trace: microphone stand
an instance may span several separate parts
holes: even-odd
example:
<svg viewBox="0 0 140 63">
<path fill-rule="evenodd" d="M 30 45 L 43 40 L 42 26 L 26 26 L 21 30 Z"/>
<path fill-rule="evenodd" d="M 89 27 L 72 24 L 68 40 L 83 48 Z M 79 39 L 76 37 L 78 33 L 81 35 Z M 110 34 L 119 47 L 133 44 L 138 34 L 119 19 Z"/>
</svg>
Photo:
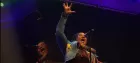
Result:
<svg viewBox="0 0 140 63">
<path fill-rule="evenodd" d="M 89 63 L 93 62 L 91 60 L 91 47 L 89 51 L 90 53 L 90 62 Z"/>
<path fill-rule="evenodd" d="M 89 49 L 89 52 L 90 52 L 90 63 L 92 63 L 91 59 L 92 60 L 92 58 L 91 58 L 92 54 L 91 54 L 92 52 L 91 52 L 91 48 Z M 91 39 L 92 39 L 92 34 L 91 35 L 89 35 L 89 38 L 88 38 L 90 43 L 92 43 Z M 99 6 L 98 5 L 96 5 L 96 8 L 97 8 L 97 13 L 98 13 Z M 96 58 L 95 58 L 95 61 L 94 62 L 97 63 Z M 93 30 L 92 30 L 93 31 Z M 95 56 L 96 57 L 96 56 Z"/>
<path fill-rule="evenodd" d="M 90 41 L 87 42 L 92 43 L 91 41 L 92 37 L 91 38 L 92 34 L 90 34 L 91 31 L 94 31 L 94 29 L 91 29 L 91 30 L 86 33 L 86 34 L 88 37 L 86 38 Z M 89 47 L 88 50 L 90 53 L 89 63 L 93 62 L 92 61 L 92 56 L 91 58 L 92 54 L 91 47 Z M 89 33 L 90 35 L 87 34 Z"/>
<path fill-rule="evenodd" d="M 93 62 L 92 61 L 91 55 L 92 56 L 91 48 L 89 48 L 90 56 L 89 63 Z M 91 35 L 89 34 L 87 38 L 90 40 L 87 42 L 91 43 L 91 37 L 92 33 Z"/>
<path fill-rule="evenodd" d="M 90 59 L 89 63 L 92 63 L 92 55 L 91 46 L 89 50 L 90 54 Z M 92 34 L 88 36 L 90 37 L 88 38 L 90 43 L 91 43 Z M 96 59 L 96 55 L 95 58 L 94 63 L 97 63 Z"/>
</svg>

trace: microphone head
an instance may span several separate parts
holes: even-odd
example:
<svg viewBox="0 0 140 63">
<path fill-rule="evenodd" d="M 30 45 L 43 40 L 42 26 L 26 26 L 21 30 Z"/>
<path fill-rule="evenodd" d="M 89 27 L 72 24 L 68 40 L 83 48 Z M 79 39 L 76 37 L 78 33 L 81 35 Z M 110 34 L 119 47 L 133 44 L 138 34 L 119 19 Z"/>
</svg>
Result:
<svg viewBox="0 0 140 63">
<path fill-rule="evenodd" d="M 25 47 L 38 47 L 38 45 L 27 45 L 29 44 L 25 45 Z"/>
<path fill-rule="evenodd" d="M 37 19 L 37 20 L 41 20 L 41 17 Z"/>
<path fill-rule="evenodd" d="M 91 32 L 95 30 L 93 29 L 90 30 L 84 34 L 86 35 Z"/>
<path fill-rule="evenodd" d="M 33 45 L 33 47 L 38 47 L 38 45 Z"/>
<path fill-rule="evenodd" d="M 91 29 L 91 31 L 94 31 L 94 29 Z"/>
</svg>

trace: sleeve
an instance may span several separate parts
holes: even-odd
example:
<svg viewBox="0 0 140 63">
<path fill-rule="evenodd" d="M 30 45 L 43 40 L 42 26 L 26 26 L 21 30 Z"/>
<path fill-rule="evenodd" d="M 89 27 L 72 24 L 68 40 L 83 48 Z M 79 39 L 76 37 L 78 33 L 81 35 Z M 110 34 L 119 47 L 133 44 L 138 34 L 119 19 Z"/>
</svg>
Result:
<svg viewBox="0 0 140 63">
<path fill-rule="evenodd" d="M 56 34 L 55 32 L 56 36 L 56 41 L 60 49 L 63 54 L 64 55 L 65 55 L 67 43 L 69 43 L 69 40 L 68 42 L 67 38 L 64 33 L 65 27 L 65 26 L 67 19 L 68 15 L 64 13 L 62 13 L 61 17 L 57 25 L 56 30 Z"/>
</svg>

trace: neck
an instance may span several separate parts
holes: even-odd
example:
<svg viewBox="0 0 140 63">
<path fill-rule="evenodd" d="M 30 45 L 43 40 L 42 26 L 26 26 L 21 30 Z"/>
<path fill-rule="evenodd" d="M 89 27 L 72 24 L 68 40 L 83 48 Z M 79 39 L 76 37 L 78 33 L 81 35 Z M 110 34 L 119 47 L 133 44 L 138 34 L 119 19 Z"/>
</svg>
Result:
<svg viewBox="0 0 140 63">
<path fill-rule="evenodd" d="M 78 43 L 77 44 L 77 48 L 81 50 L 85 50 L 85 45 L 83 46 Z"/>
</svg>

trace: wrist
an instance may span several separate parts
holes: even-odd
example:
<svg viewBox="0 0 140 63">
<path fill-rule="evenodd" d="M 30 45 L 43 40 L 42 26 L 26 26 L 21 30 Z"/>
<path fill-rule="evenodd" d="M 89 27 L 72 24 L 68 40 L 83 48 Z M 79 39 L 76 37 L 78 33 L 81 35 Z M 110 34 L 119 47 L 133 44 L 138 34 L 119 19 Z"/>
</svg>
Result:
<svg viewBox="0 0 140 63">
<path fill-rule="evenodd" d="M 68 17 L 69 14 L 65 13 L 67 12 L 62 12 L 62 16 L 64 17 Z"/>
<path fill-rule="evenodd" d="M 66 15 L 68 15 L 70 14 L 66 12 L 62 12 Z"/>
</svg>

